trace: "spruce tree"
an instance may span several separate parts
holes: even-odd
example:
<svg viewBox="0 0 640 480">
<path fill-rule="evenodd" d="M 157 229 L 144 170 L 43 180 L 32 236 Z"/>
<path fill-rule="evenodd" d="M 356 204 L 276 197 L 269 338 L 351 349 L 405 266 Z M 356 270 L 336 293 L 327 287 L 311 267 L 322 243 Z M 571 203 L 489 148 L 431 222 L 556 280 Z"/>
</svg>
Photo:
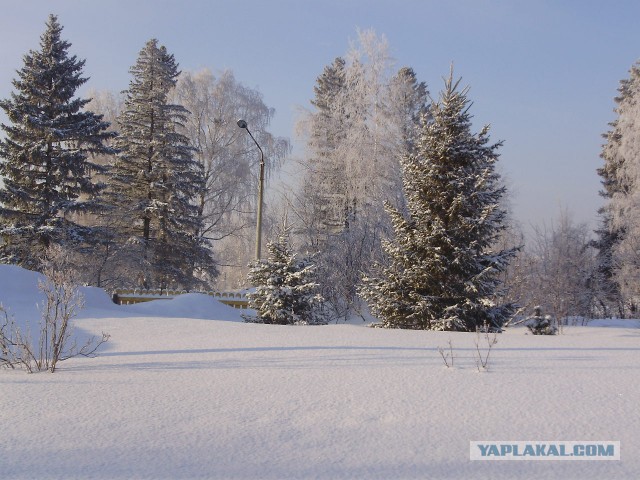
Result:
<svg viewBox="0 0 640 480">
<path fill-rule="evenodd" d="M 412 153 L 418 140 L 419 127 L 421 119 L 424 115 L 429 115 L 429 93 L 425 82 L 419 82 L 413 69 L 409 67 L 402 67 L 392 79 L 390 91 L 391 97 L 391 106 L 393 113 L 399 117 L 398 122 L 402 139 L 407 153 Z"/>
<path fill-rule="evenodd" d="M 599 314 L 608 317 L 613 315 L 623 317 L 625 316 L 624 304 L 616 277 L 616 250 L 624 235 L 624 228 L 618 228 L 613 225 L 610 214 L 605 206 L 598 210 L 601 224 L 599 228 L 595 230 L 596 238 L 589 243 L 590 247 L 596 249 L 595 268 L 589 280 L 589 286 Z"/>
<path fill-rule="evenodd" d="M 388 263 L 377 267 L 377 275 L 366 276 L 360 293 L 368 301 L 372 311 L 386 327 L 439 330 L 473 331 L 479 328 L 499 329 L 515 309 L 511 304 L 500 304 L 496 301 L 499 291 L 499 273 L 505 269 L 517 250 L 494 250 L 493 246 L 504 228 L 506 212 L 500 204 L 505 190 L 495 169 L 500 143 L 489 145 L 488 126 L 476 134 L 472 134 L 467 95 L 468 89 L 458 90 L 459 80 L 454 83 L 452 75 L 446 81 L 438 102 L 431 107 L 432 121 L 424 115 L 419 139 L 414 153 L 403 157 L 403 185 L 407 203 L 407 215 L 387 204 L 396 238 L 383 244 Z"/>
<path fill-rule="evenodd" d="M 245 316 L 247 322 L 286 325 L 323 323 L 322 317 L 319 313 L 319 308 L 322 298 L 317 292 L 318 285 L 314 282 L 315 274 L 315 266 L 311 257 L 307 256 L 300 259 L 293 253 L 289 244 L 289 232 L 285 228 L 276 241 L 267 244 L 268 256 L 266 260 L 257 260 L 251 264 L 248 279 L 251 285 L 255 286 L 255 292 L 249 294 L 249 307 L 256 310 L 256 316 Z"/>
<path fill-rule="evenodd" d="M 310 165 L 308 181 L 313 184 L 312 193 L 314 197 L 313 202 L 320 206 L 317 215 L 320 225 L 319 232 L 322 237 L 322 241 L 326 243 L 326 236 L 340 231 L 345 225 L 346 220 L 345 216 L 348 209 L 347 198 L 346 172 L 343 158 L 336 151 L 345 137 L 347 119 L 340 99 L 345 95 L 346 83 L 345 60 L 338 56 L 331 65 L 325 67 L 322 73 L 317 79 L 317 83 L 314 87 L 315 99 L 310 102 L 318 109 L 312 118 L 310 135 L 308 145 L 313 155 Z"/>
<path fill-rule="evenodd" d="M 6 137 L 0 141 L 0 175 L 5 183 L 0 188 L 0 235 L 6 243 L 0 248 L 0 256 L 3 262 L 15 263 L 31 268 L 38 269 L 48 247 L 57 244 L 67 247 L 84 242 L 93 242 L 94 229 L 79 224 L 78 215 L 93 212 L 100 208 L 99 194 L 104 185 L 93 180 L 92 174 L 104 172 L 104 168 L 93 161 L 92 155 L 113 153 L 102 143 L 115 134 L 106 132 L 109 123 L 102 121 L 102 116 L 82 109 L 90 100 L 75 97 L 77 89 L 89 79 L 81 76 L 85 61 L 69 55 L 70 43 L 61 38 L 62 27 L 55 16 L 51 14 L 46 24 L 46 29 L 40 40 L 40 49 L 24 55 L 24 65 L 17 73 L 18 77 L 13 82 L 15 89 L 10 98 L 0 102 L 12 125 L 1 125 Z"/>
<path fill-rule="evenodd" d="M 133 76 L 126 94 L 123 111 L 118 118 L 120 133 L 116 143 L 119 152 L 113 167 L 109 196 L 119 237 L 126 242 L 122 249 L 128 266 L 135 269 L 131 274 L 131 281 L 146 287 L 166 288 L 173 285 L 191 289 L 199 280 L 215 277 L 216 269 L 209 247 L 199 235 L 202 227 L 202 218 L 193 200 L 204 188 L 203 167 L 194 160 L 193 149 L 184 135 L 178 132 L 189 112 L 181 106 L 169 103 L 168 94 L 175 85 L 180 71 L 174 57 L 153 38 L 142 49 L 136 62 L 130 71 Z"/>
</svg>

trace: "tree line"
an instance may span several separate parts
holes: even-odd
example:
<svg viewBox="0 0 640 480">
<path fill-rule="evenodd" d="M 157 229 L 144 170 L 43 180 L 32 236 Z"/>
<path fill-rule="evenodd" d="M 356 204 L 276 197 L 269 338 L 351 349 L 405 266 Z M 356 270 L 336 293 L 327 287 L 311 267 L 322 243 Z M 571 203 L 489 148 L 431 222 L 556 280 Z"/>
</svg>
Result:
<svg viewBox="0 0 640 480">
<path fill-rule="evenodd" d="M 257 186 L 255 146 L 236 125 L 237 118 L 245 118 L 265 151 L 268 171 L 272 176 L 289 153 L 290 143 L 267 132 L 273 110 L 265 105 L 259 93 L 240 84 L 229 71 L 216 78 L 210 71 L 180 73 L 175 58 L 154 38 L 144 46 L 130 72 L 133 79 L 122 96 L 96 91 L 91 100 L 75 98 L 76 90 L 88 80 L 81 75 L 84 62 L 69 54 L 58 19 L 51 15 L 38 50 L 26 54 L 10 98 L 0 103 L 12 124 L 2 126 L 6 137 L 0 141 L 0 209 L 1 261 L 39 270 L 53 244 L 68 249 L 87 283 L 106 287 L 125 286 L 201 288 L 219 284 L 246 286 L 247 278 L 281 307 L 257 298 L 265 323 L 319 323 L 318 318 L 337 320 L 370 311 L 386 327 L 452 330 L 499 329 L 517 313 L 537 305 L 557 318 L 634 315 L 637 301 L 636 190 L 638 65 L 632 67 L 630 79 L 622 82 L 615 121 L 603 147 L 601 174 L 606 205 L 600 212 L 602 224 L 593 237 L 586 225 L 576 225 L 566 211 L 546 230 L 539 230 L 527 241 L 509 212 L 507 189 L 496 169 L 501 142 L 490 143 L 488 126 L 474 134 L 467 88 L 451 72 L 436 100 L 410 67 L 395 69 L 385 38 L 363 30 L 347 53 L 326 66 L 317 79 L 311 109 L 302 114 L 297 125 L 306 148 L 297 166 L 298 183 L 271 200 L 266 213 L 270 256 L 246 268 L 250 256 Z M 278 231 L 279 217 L 290 220 Z M 297 289 L 305 301 L 290 296 Z M 296 288 L 281 280 L 290 277 Z"/>
<path fill-rule="evenodd" d="M 50 15 L 38 51 L 28 52 L 13 84 L 16 91 L 0 104 L 12 124 L 2 126 L 6 137 L 0 142 L 0 174 L 4 180 L 0 193 L 1 261 L 40 270 L 51 245 L 59 245 L 73 252 L 75 261 L 86 282 L 104 287 L 137 286 L 160 288 L 175 287 L 190 289 L 211 285 L 219 275 L 220 265 L 229 261 L 230 254 L 221 248 L 214 257 L 213 242 L 233 244 L 236 256 L 241 249 L 250 211 L 254 208 L 254 152 L 235 124 L 239 115 L 247 118 L 269 157 L 267 169 L 270 173 L 289 151 L 288 140 L 272 136 L 267 129 L 274 111 L 265 106 L 260 94 L 239 84 L 229 71 L 216 78 L 208 71 L 181 74 L 174 56 L 154 38 L 145 44 L 130 71 L 132 79 L 123 94 L 98 93 L 92 100 L 76 98 L 77 89 L 88 80 L 82 76 L 84 61 L 68 53 L 71 44 L 61 38 L 62 28 L 56 16 Z"/>
</svg>

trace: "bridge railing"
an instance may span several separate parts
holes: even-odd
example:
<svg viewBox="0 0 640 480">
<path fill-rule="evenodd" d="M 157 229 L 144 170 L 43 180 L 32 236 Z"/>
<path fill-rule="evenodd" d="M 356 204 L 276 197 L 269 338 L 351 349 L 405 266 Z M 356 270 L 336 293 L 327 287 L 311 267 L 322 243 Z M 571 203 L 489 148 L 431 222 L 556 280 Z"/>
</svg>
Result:
<svg viewBox="0 0 640 480">
<path fill-rule="evenodd" d="M 136 289 L 117 289 L 112 292 L 112 299 L 116 304 L 125 305 L 146 302 L 154 300 L 165 300 L 172 299 L 180 295 L 188 293 L 198 293 L 211 296 L 220 302 L 239 309 L 248 309 L 248 299 L 245 294 L 238 292 L 228 292 L 208 291 L 188 292 L 184 290 Z"/>
</svg>

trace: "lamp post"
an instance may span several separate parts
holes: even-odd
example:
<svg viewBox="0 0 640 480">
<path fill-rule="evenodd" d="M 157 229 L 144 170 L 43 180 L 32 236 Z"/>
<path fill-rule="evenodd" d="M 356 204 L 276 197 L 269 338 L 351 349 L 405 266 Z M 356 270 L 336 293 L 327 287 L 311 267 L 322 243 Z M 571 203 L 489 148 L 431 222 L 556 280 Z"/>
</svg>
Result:
<svg viewBox="0 0 640 480">
<path fill-rule="evenodd" d="M 264 155 L 263 151 L 258 143 L 251 133 L 245 120 L 241 119 L 237 121 L 238 128 L 245 129 L 259 150 L 261 155 L 260 162 L 260 168 L 259 185 L 257 214 L 256 237 L 255 254 L 256 260 L 260 260 L 261 255 L 262 219 L 263 198 L 264 188 L 264 170 L 265 166 L 264 159 Z"/>
</svg>

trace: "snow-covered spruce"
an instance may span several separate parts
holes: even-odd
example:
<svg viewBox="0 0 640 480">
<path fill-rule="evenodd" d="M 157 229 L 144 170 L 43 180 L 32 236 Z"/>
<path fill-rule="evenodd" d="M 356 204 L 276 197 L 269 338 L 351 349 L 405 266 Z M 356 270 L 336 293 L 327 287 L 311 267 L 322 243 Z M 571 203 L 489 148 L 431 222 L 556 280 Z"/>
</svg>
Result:
<svg viewBox="0 0 640 480">
<path fill-rule="evenodd" d="M 102 143 L 115 134 L 106 132 L 108 125 L 100 116 L 83 109 L 90 100 L 75 97 L 76 90 L 88 80 L 81 76 L 85 61 L 69 55 L 68 50 L 71 44 L 61 38 L 62 27 L 55 16 L 51 14 L 46 24 L 46 29 L 40 40 L 40 49 L 24 55 L 24 64 L 13 83 L 15 89 L 10 98 L 0 102 L 11 124 L 2 126 L 6 137 L 0 141 L 0 175 L 5 183 L 0 188 L 0 235 L 7 241 L 0 249 L 0 261 L 18 264 L 30 268 L 39 268 L 49 246 L 58 245 L 71 246 L 95 241 L 96 230 L 78 223 L 76 214 L 95 212 L 101 209 L 99 194 L 104 185 L 92 179 L 92 174 L 103 172 L 105 168 L 92 161 L 92 155 L 113 152 Z"/>
<path fill-rule="evenodd" d="M 255 291 L 249 294 L 249 307 L 256 311 L 256 316 L 243 315 L 247 322 L 258 323 L 287 325 L 306 324 L 326 324 L 320 310 L 323 299 L 317 292 L 318 285 L 315 281 L 315 266 L 310 255 L 299 259 L 289 246 L 288 232 L 284 231 L 279 236 L 277 241 L 268 243 L 268 258 L 264 260 L 257 260 L 251 264 L 248 279 L 250 284 L 255 286 Z"/>
<path fill-rule="evenodd" d="M 415 153 L 403 157 L 403 185 L 407 203 L 407 215 L 387 203 L 387 210 L 392 220 L 396 238 L 383 244 L 388 262 L 377 266 L 377 275 L 366 276 L 360 294 L 369 302 L 372 312 L 386 327 L 439 330 L 473 331 L 484 326 L 498 330 L 514 311 L 513 304 L 498 304 L 496 298 L 500 288 L 499 273 L 506 268 L 517 249 L 493 250 L 497 238 L 504 229 L 506 212 L 500 203 L 505 190 L 495 169 L 500 143 L 489 145 L 488 126 L 478 134 L 472 134 L 467 88 L 460 91 L 451 73 L 437 103 L 431 106 L 432 121 L 424 119 Z"/>
<path fill-rule="evenodd" d="M 150 287 L 165 288 L 170 285 L 192 288 L 199 278 L 210 278 L 217 274 L 210 249 L 199 233 L 202 229 L 202 217 L 193 200 L 199 195 L 204 187 L 203 167 L 193 158 L 193 151 L 187 137 L 178 132 L 189 112 L 181 106 L 168 103 L 168 93 L 175 85 L 179 70 L 174 57 L 153 38 L 146 43 L 131 71 L 133 78 L 127 91 L 123 110 L 118 119 L 120 134 L 116 142 L 119 152 L 113 167 L 113 174 L 110 179 L 108 196 L 112 210 L 112 223 L 121 242 L 122 263 L 129 272 L 130 283 Z"/>
<path fill-rule="evenodd" d="M 551 316 L 542 314 L 541 307 L 537 306 L 534 309 L 534 315 L 526 319 L 524 323 L 532 334 L 537 335 L 555 335 L 557 332 L 557 328 L 553 324 Z"/>
</svg>

